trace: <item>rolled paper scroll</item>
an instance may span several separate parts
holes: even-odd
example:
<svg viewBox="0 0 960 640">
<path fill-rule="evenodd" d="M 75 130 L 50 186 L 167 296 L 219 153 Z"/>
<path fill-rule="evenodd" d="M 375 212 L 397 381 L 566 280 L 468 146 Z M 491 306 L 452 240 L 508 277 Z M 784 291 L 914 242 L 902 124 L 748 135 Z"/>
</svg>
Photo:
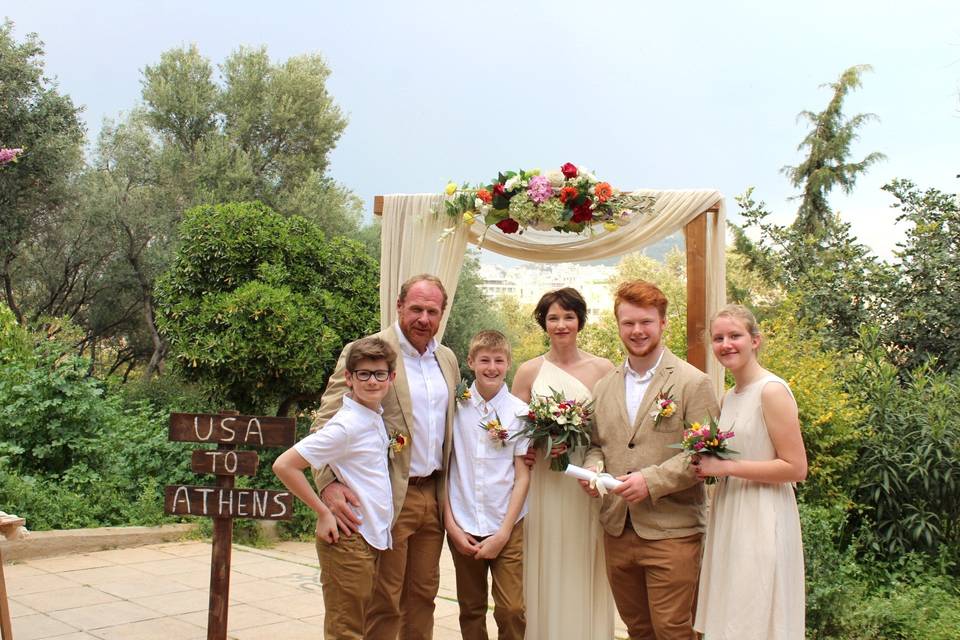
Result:
<svg viewBox="0 0 960 640">
<path fill-rule="evenodd" d="M 621 485 L 622 481 L 618 480 L 611 475 L 603 472 L 597 473 L 571 464 L 566 467 L 564 473 L 580 480 L 590 482 L 592 487 L 595 487 L 603 496 L 609 490 L 617 487 Z"/>
</svg>

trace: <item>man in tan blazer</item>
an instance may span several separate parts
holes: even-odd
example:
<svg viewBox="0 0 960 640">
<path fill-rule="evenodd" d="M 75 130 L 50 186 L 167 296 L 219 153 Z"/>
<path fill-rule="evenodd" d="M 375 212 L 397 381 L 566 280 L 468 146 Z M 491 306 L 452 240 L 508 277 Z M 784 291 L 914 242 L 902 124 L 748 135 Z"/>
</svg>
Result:
<svg viewBox="0 0 960 640">
<path fill-rule="evenodd" d="M 395 380 L 383 403 L 383 418 L 393 450 L 389 466 L 394 505 L 393 547 L 380 555 L 373 599 L 366 611 L 365 638 L 384 640 L 397 638 L 400 632 L 405 639 L 432 639 L 434 602 L 439 586 L 439 563 L 444 533 L 441 509 L 445 501 L 443 471 L 449 464 L 456 387 L 460 379 L 458 364 L 454 353 L 435 339 L 447 301 L 447 295 L 441 281 L 433 276 L 424 274 L 413 277 L 402 285 L 397 303 L 398 322 L 375 335 L 388 342 L 399 354 Z M 324 501 L 335 515 L 345 536 L 355 532 L 359 522 L 350 504 L 357 505 L 356 497 L 326 467 L 314 475 Z M 311 430 L 320 429 L 340 407 L 347 389 L 344 377 L 345 355 L 351 346 L 347 344 L 328 383 Z"/>
<path fill-rule="evenodd" d="M 685 455 L 669 445 L 681 442 L 684 424 L 719 415 L 716 396 L 708 376 L 671 353 L 660 341 L 666 324 L 666 298 L 656 285 L 641 281 L 622 283 L 615 297 L 615 311 L 621 340 L 628 354 L 626 361 L 599 381 L 594 389 L 595 411 L 591 445 L 583 465 L 596 470 L 602 462 L 603 469 L 625 483 L 604 497 L 600 511 L 608 579 L 620 614 L 626 624 L 631 640 L 696 640 L 692 627 L 705 522 L 704 488 L 689 465 Z M 582 483 L 589 494 L 598 495 L 587 483 Z"/>
</svg>

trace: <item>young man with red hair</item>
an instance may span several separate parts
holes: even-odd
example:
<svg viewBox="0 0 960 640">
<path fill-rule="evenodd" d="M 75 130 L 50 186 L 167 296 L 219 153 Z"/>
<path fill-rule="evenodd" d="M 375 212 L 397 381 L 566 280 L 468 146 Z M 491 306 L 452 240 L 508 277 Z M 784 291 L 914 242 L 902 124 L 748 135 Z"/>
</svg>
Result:
<svg viewBox="0 0 960 640">
<path fill-rule="evenodd" d="M 594 390 L 595 412 L 591 445 L 583 465 L 610 473 L 625 482 L 603 499 L 600 518 L 604 531 L 604 544 L 607 573 L 619 613 L 626 624 L 631 639 L 696 640 L 692 627 L 705 521 L 705 491 L 683 453 L 669 447 L 681 441 L 685 422 L 702 421 L 719 413 L 715 391 L 707 375 L 671 353 L 662 342 L 666 321 L 667 299 L 659 288 L 646 281 L 623 282 L 616 293 L 614 309 L 621 340 L 628 355 L 624 363 L 599 380 Z M 585 491 L 594 496 L 598 494 L 582 481 Z"/>
</svg>

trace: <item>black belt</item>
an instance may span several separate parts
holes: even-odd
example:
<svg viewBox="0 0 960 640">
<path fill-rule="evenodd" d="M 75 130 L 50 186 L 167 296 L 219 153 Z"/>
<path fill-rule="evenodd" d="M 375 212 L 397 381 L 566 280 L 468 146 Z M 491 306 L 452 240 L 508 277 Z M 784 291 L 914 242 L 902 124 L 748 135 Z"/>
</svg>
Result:
<svg viewBox="0 0 960 640">
<path fill-rule="evenodd" d="M 408 485 L 419 486 L 427 482 L 435 479 L 439 475 L 439 471 L 436 470 L 427 476 L 412 476 L 408 478 Z"/>
</svg>

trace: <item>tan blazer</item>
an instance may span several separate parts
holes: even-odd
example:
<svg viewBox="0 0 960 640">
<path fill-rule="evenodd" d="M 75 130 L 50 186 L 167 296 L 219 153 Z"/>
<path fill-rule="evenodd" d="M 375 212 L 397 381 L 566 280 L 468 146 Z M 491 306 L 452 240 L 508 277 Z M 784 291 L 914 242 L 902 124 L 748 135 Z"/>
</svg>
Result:
<svg viewBox="0 0 960 640">
<path fill-rule="evenodd" d="M 408 383 L 396 328 L 392 326 L 374 335 L 383 339 L 397 351 L 397 375 L 383 402 L 383 418 L 389 437 L 396 429 L 412 443 L 413 411 Z M 444 469 L 448 468 L 452 441 L 452 426 L 456 403 L 455 392 L 460 379 L 459 368 L 455 354 L 446 346 L 438 345 L 435 354 L 449 391 L 442 455 Z M 342 351 L 333 374 L 329 379 L 311 428 L 311 432 L 318 430 L 341 408 L 343 396 L 349 391 L 345 381 L 345 372 L 346 355 L 353 343 L 349 343 Z M 408 444 L 390 460 L 389 467 L 394 505 L 394 525 L 404 503 L 408 482 L 412 447 Z M 314 472 L 314 479 L 320 491 L 337 478 L 328 466 Z M 445 492 L 445 474 L 441 473 L 438 488 L 438 500 L 441 510 L 441 523 Z"/>
<path fill-rule="evenodd" d="M 628 508 L 633 528 L 637 535 L 646 539 L 678 538 L 705 531 L 705 493 L 683 453 L 667 446 L 681 441 L 684 422 L 702 421 L 708 416 L 717 416 L 719 411 L 712 383 L 704 373 L 666 350 L 640 405 L 634 424 L 628 424 L 625 393 L 625 364 L 617 367 L 598 382 L 594 389 L 595 413 L 591 443 L 584 464 L 591 467 L 602 460 L 605 471 L 615 476 L 637 471 L 643 474 L 650 492 L 650 498 L 631 505 L 618 496 L 610 494 L 603 496 L 600 517 L 602 526 L 611 536 L 619 536 L 624 529 Z M 669 418 L 663 418 L 656 427 L 651 413 L 657 394 L 668 391 L 679 409 Z"/>
</svg>

